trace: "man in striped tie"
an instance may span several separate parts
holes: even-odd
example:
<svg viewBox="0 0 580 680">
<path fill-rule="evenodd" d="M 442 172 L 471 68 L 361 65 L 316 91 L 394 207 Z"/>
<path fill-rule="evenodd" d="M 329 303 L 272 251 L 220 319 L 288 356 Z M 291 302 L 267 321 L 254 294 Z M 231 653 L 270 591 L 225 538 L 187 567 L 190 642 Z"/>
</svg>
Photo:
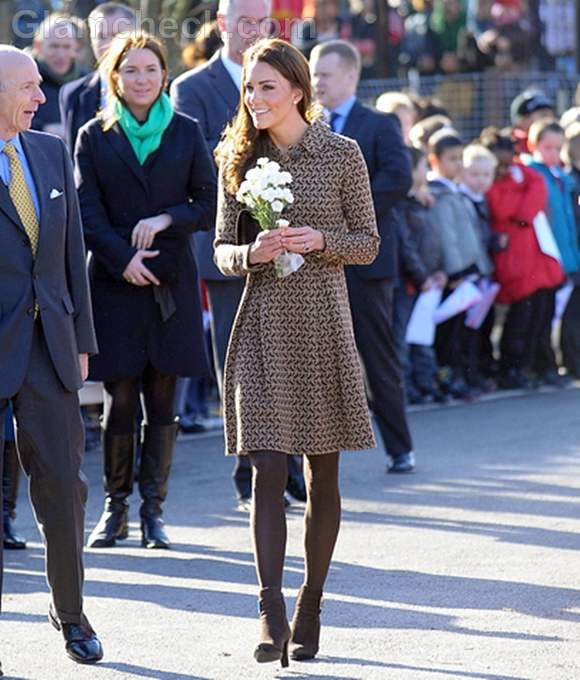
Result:
<svg viewBox="0 0 580 680">
<path fill-rule="evenodd" d="M 84 516 L 87 488 L 81 469 L 84 435 L 77 393 L 88 373 L 88 354 L 97 352 L 85 264 L 85 248 L 71 165 L 66 147 L 59 138 L 29 130 L 35 113 L 45 100 L 37 67 L 30 57 L 14 47 L 0 46 L 0 423 L 11 403 L 17 427 L 17 443 L 20 460 L 30 483 L 30 495 L 38 522 L 45 538 L 47 579 L 53 596 L 48 619 L 64 636 L 67 655 L 81 664 L 101 660 L 103 647 L 82 611 Z M 3 431 L 0 427 L 0 451 L 3 447 Z"/>
</svg>

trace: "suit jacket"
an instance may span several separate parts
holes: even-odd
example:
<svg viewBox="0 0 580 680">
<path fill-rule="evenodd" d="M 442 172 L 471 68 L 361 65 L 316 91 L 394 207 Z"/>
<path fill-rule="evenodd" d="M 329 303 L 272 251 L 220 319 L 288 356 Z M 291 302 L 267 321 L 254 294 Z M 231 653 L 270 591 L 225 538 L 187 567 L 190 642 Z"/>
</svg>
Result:
<svg viewBox="0 0 580 680">
<path fill-rule="evenodd" d="M 20 135 L 38 193 L 40 206 L 40 236 L 37 254 L 34 259 L 29 240 L 5 185 L 0 180 L 0 399 L 14 396 L 21 386 L 27 370 L 34 325 L 34 302 L 36 298 L 49 353 L 57 373 L 65 388 L 73 392 L 82 386 L 78 357 L 79 353 L 97 353 L 97 348 L 87 281 L 85 251 L 78 202 L 69 155 L 63 142 L 54 136 L 28 130 Z"/>
<path fill-rule="evenodd" d="M 356 101 L 346 121 L 342 134 L 357 141 L 363 153 L 369 172 L 378 228 L 381 239 L 381 244 L 378 256 L 371 265 L 348 267 L 347 273 L 356 275 L 363 279 L 373 280 L 386 278 L 393 279 L 397 277 L 397 226 L 392 214 L 393 207 L 407 195 L 412 185 L 412 179 L 410 158 L 402 138 L 399 121 L 394 114 L 385 114 L 374 110 Z"/>
<path fill-rule="evenodd" d="M 188 117 L 176 113 L 163 135 L 159 148 L 141 166 L 127 138 L 118 124 L 104 132 L 100 120 L 94 118 L 80 130 L 75 150 L 75 172 L 87 245 L 92 254 L 89 271 L 100 354 L 91 360 L 90 377 L 99 380 L 116 380 L 140 375 L 149 360 L 162 373 L 186 376 L 199 376 L 208 374 L 196 267 L 188 244 L 192 231 L 211 228 L 215 222 L 215 167 L 197 123 Z M 139 219 L 167 212 L 172 218 L 171 226 L 156 236 L 152 247 L 161 254 L 144 262 L 164 285 L 140 287 L 129 284 L 123 279 L 123 272 L 137 250 L 130 245 L 131 234 Z M 170 297 L 175 308 L 167 317 L 160 294 Z"/>
<path fill-rule="evenodd" d="M 176 110 L 194 118 L 198 121 L 209 148 L 212 154 L 224 129 L 235 113 L 239 103 L 240 93 L 223 64 L 219 51 L 208 63 L 181 75 L 171 85 L 171 98 Z M 195 235 L 194 240 L 201 278 L 212 281 L 227 279 L 217 268 L 213 259 L 213 248 L 214 230 L 209 232 Z"/>
<path fill-rule="evenodd" d="M 60 115 L 65 131 L 65 141 L 72 156 L 78 132 L 82 126 L 96 116 L 101 104 L 101 86 L 98 72 L 94 71 L 79 79 L 65 85 L 60 90 L 59 97 Z"/>
</svg>

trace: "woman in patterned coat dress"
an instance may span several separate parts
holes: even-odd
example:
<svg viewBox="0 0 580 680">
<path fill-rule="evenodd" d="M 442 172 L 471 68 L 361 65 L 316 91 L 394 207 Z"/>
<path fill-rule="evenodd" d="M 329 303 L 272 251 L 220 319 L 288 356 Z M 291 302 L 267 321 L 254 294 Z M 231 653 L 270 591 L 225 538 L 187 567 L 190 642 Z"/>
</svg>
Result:
<svg viewBox="0 0 580 680">
<path fill-rule="evenodd" d="M 261 641 L 255 651 L 256 661 L 287 661 L 288 641 L 293 659 L 313 658 L 318 651 L 320 601 L 340 523 L 338 476 L 339 451 L 374 447 L 360 364 L 355 346 L 343 266 L 347 264 L 368 264 L 376 257 L 379 242 L 366 165 L 356 142 L 332 133 L 313 108 L 308 63 L 298 50 L 281 40 L 266 40 L 257 44 L 245 54 L 241 105 L 217 152 L 220 163 L 220 184 L 214 260 L 225 275 L 247 275 L 246 285 L 232 332 L 226 361 L 224 394 L 227 455 L 249 455 L 253 471 L 252 533 L 260 594 Z M 243 207 L 234 196 L 246 172 L 261 157 L 269 157 L 292 175 L 293 203 L 283 212 L 291 227 L 259 233 L 252 245 L 237 245 L 236 224 Z M 304 454 L 308 498 L 305 516 L 305 580 L 298 599 L 291 631 L 288 625 L 281 589 L 286 537 L 283 494 L 287 478 L 287 455 Z M 303 267 L 284 278 L 277 278 L 272 260 L 284 250 L 300 253 L 306 258 Z"/>
</svg>

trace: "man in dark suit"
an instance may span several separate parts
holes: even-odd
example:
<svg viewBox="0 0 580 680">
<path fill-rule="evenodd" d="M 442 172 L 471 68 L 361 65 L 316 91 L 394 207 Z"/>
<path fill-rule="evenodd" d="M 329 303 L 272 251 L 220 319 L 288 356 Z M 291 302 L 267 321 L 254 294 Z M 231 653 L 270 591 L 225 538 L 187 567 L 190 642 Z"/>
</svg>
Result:
<svg viewBox="0 0 580 680">
<path fill-rule="evenodd" d="M 85 76 L 67 84 L 62 87 L 59 94 L 60 118 L 64 127 L 64 138 L 72 156 L 79 129 L 87 122 L 96 116 L 97 112 L 104 107 L 106 94 L 106 85 L 102 80 L 97 69 Z M 135 15 L 132 9 L 126 5 L 116 2 L 107 2 L 97 6 L 88 17 L 88 23 L 91 45 L 97 62 L 101 60 L 115 35 L 119 33 L 131 30 L 135 27 Z"/>
<path fill-rule="evenodd" d="M 87 485 L 81 471 L 84 436 L 77 391 L 88 374 L 88 355 L 97 351 L 89 296 L 81 222 L 71 164 L 64 144 L 55 136 L 29 131 L 34 114 L 45 99 L 40 86 L 40 75 L 33 59 L 14 47 L 0 46 L 0 318 L 0 422 L 12 403 L 17 426 L 18 455 L 30 483 L 30 495 L 38 522 L 45 538 L 47 579 L 53 596 L 48 619 L 65 637 L 67 654 L 79 663 L 96 662 L 102 658 L 102 646 L 83 613 L 83 534 Z M 5 443 L 0 429 L 0 450 Z"/>
<path fill-rule="evenodd" d="M 224 47 L 207 63 L 178 77 L 171 86 L 171 98 L 176 110 L 197 119 L 212 153 L 219 141 L 222 132 L 236 112 L 240 97 L 243 52 L 259 37 L 258 28 L 270 14 L 270 0 L 221 0 L 218 10 L 217 19 Z M 211 327 L 215 370 L 221 392 L 227 346 L 234 320 L 244 287 L 244 278 L 226 277 L 219 272 L 213 260 L 213 250 L 214 230 L 195 235 L 195 246 L 200 276 L 205 281 L 211 315 Z M 241 509 L 249 509 L 249 500 L 251 496 L 251 469 L 245 456 L 239 456 L 234 476 L 234 481 L 238 494 Z"/>
<path fill-rule="evenodd" d="M 347 267 L 347 281 L 356 342 L 364 368 L 369 402 L 376 419 L 386 451 L 393 460 L 388 472 L 412 472 L 415 466 L 412 442 L 406 419 L 401 364 L 396 351 L 393 333 L 393 285 L 397 275 L 397 230 L 392 211 L 395 204 L 406 196 L 412 185 L 410 159 L 403 142 L 398 119 L 394 115 L 380 113 L 361 104 L 355 96 L 361 69 L 360 54 L 349 42 L 337 40 L 316 45 L 311 55 L 310 62 L 316 96 L 327 112 L 329 122 L 334 131 L 354 139 L 359 143 L 368 167 L 381 242 L 379 254 L 372 265 Z"/>
</svg>

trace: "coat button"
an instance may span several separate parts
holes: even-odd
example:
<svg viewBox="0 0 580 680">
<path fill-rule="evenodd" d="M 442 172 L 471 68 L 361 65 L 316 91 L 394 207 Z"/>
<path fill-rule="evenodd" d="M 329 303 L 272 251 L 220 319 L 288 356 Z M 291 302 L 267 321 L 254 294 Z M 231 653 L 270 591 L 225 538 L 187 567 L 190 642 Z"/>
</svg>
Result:
<svg viewBox="0 0 580 680">
<path fill-rule="evenodd" d="M 33 316 L 34 314 L 34 307 L 31 307 L 27 309 L 27 313 L 29 316 Z"/>
</svg>

